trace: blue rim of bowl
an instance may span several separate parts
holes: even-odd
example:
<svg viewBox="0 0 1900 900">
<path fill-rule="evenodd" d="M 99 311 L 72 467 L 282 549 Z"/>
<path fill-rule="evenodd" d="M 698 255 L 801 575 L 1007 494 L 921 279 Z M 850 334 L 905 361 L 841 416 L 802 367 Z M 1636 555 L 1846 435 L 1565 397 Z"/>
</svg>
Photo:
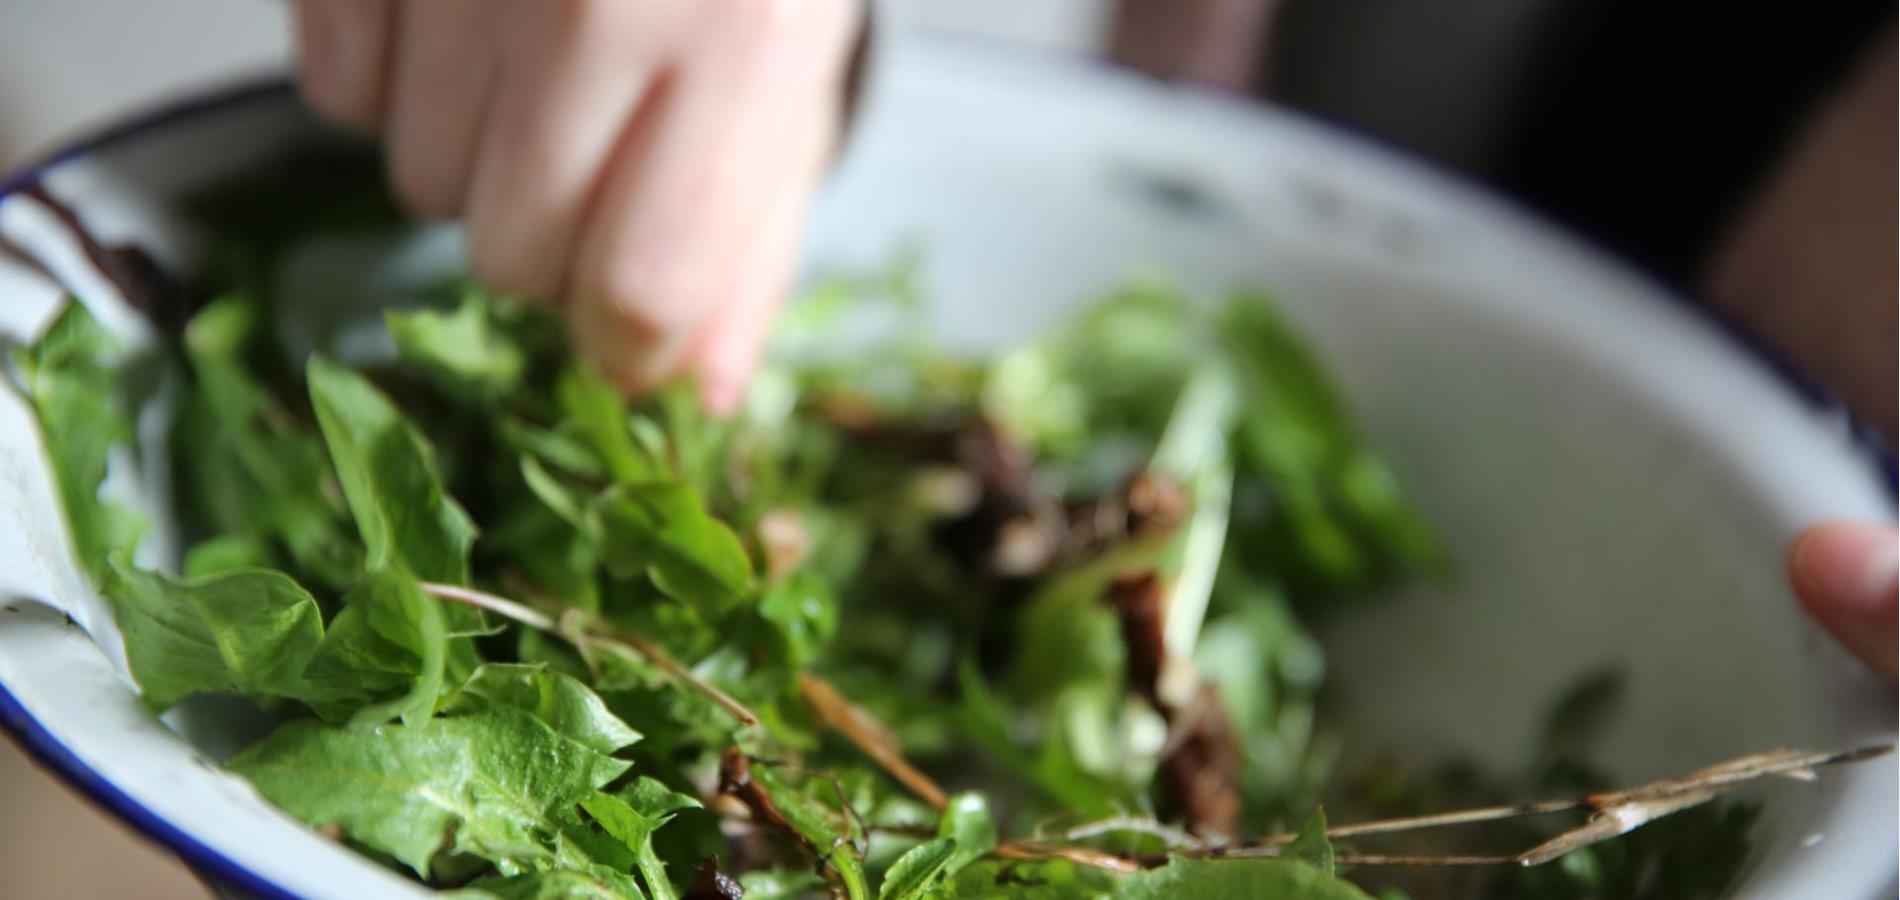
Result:
<svg viewBox="0 0 1900 900">
<path fill-rule="evenodd" d="M 294 899 L 298 896 L 168 822 L 100 775 L 57 739 L 0 682 L 0 726 L 40 764 L 54 772 L 96 804 L 177 855 L 199 878 L 257 897 Z M 40 181 L 50 169 L 83 156 L 196 118 L 252 103 L 277 102 L 295 93 L 289 82 L 278 76 L 238 84 L 189 98 L 122 120 L 0 175 L 0 201 Z M 1666 291 L 1706 325 L 1741 348 L 1802 399 L 1819 409 L 1834 406 L 1823 391 L 1796 371 L 1787 360 L 1702 304 L 1692 302 L 1679 290 Z M 1312 120 L 1316 126 L 1358 143 L 1373 144 L 1413 165 L 1518 208 L 1519 203 L 1436 163 L 1408 154 L 1375 136 L 1319 120 Z M 1896 487 L 1895 461 L 1862 431 L 1850 436 L 1866 461 L 1884 476 L 1890 494 Z M 1596 248 L 1601 245 L 1572 229 L 1558 225 L 1562 238 Z M 1608 256 L 1611 263 L 1630 267 L 1632 263 L 1618 256 Z M 1550 217 L 1532 213 L 1533 217 L 1550 224 Z"/>
<path fill-rule="evenodd" d="M 170 823 L 91 768 L 39 722 L 4 684 L 0 682 L 0 726 L 35 762 L 59 775 L 69 785 L 137 831 L 175 854 L 196 876 L 218 888 L 233 889 L 249 897 L 296 900 L 299 896 Z M 53 168 L 86 155 L 203 116 L 259 102 L 279 102 L 293 90 L 281 76 L 241 83 L 169 104 L 116 123 L 59 148 L 0 177 L 0 202 L 37 183 Z"/>
</svg>

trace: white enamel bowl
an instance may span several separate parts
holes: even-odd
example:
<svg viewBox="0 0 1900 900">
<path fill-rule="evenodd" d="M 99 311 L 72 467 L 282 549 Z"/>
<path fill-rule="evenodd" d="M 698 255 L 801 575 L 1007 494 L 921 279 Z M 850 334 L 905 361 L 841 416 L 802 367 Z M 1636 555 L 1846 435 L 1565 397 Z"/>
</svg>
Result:
<svg viewBox="0 0 1900 900">
<path fill-rule="evenodd" d="M 1348 617 L 1327 633 L 1336 706 L 1349 748 L 1422 757 L 1462 751 L 1502 765 L 1527 746 L 1544 705 L 1576 675 L 1609 664 L 1627 673 L 1631 700 L 1603 747 L 1614 774 L 1634 781 L 1773 746 L 1832 748 L 1893 737 L 1893 691 L 1857 668 L 1799 615 L 1780 577 L 1783 548 L 1802 525 L 1828 516 L 1894 517 L 1892 487 L 1840 423 L 1676 297 L 1488 196 L 1390 154 L 1286 116 L 1058 60 L 941 44 L 897 43 L 862 115 L 857 137 L 817 211 L 807 259 L 815 266 L 874 266 L 906 243 L 923 248 L 933 323 L 946 342 L 978 346 L 1023 335 L 1137 269 L 1163 268 L 1198 290 L 1257 280 L 1274 288 L 1338 374 L 1373 440 L 1387 452 L 1457 556 L 1457 577 Z M 72 563 L 32 420 L 19 395 L 0 391 L 0 721 L 45 763 L 220 884 L 253 895 L 361 898 L 418 894 L 417 888 L 278 814 L 213 763 L 237 737 L 213 704 L 159 723 L 143 713 L 122 673 L 111 620 Z M 319 137 L 283 89 L 246 89 L 139 119 L 0 183 L 0 231 L 134 340 L 146 332 L 24 185 L 39 179 L 108 241 L 134 240 L 174 267 L 189 265 L 197 245 L 168 209 L 181 192 Z M 1759 854 L 1739 894 L 1758 898 L 1891 896 L 1896 864 L 1896 767 L 1890 758 L 1767 791 Z M 43 327 L 60 293 L 44 276 L 0 253 L 0 333 L 20 342 Z M 162 491 L 115 484 L 163 513 Z"/>
</svg>

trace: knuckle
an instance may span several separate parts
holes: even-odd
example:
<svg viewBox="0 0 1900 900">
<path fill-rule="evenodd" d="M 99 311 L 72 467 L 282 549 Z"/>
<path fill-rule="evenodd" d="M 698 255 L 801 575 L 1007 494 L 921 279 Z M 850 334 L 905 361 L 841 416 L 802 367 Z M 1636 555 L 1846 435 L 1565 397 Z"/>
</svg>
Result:
<svg viewBox="0 0 1900 900">
<path fill-rule="evenodd" d="M 366 117 L 358 107 L 351 93 L 330 68 L 316 60 L 309 60 L 303 63 L 298 81 L 298 92 L 305 105 L 320 118 L 334 125 L 360 129 L 367 125 Z"/>
<path fill-rule="evenodd" d="M 531 259 L 519 250 L 499 241 L 492 233 L 472 227 L 469 234 L 470 270 L 478 282 L 497 292 L 527 300 L 538 301 L 549 300 L 556 289 L 551 270 Z"/>
<path fill-rule="evenodd" d="M 675 258 L 661 258 L 654 254 L 628 253 L 611 260 L 605 265 L 595 286 L 600 299 L 605 301 L 605 305 L 633 331 L 656 337 L 677 330 L 687 313 L 698 304 L 701 282 L 692 267 Z"/>
<path fill-rule="evenodd" d="M 586 35 L 611 27 L 617 13 L 628 6 L 637 6 L 621 0 L 537 0 L 535 8 L 540 15 L 539 25 L 556 44 L 566 46 L 576 44 Z"/>
<path fill-rule="evenodd" d="M 594 0 L 542 0 L 537 5 L 544 23 L 558 32 L 568 32 L 581 30 L 598 13 L 600 4 Z"/>
<path fill-rule="evenodd" d="M 398 152 L 392 156 L 388 164 L 391 187 L 397 199 L 405 209 L 420 217 L 434 219 L 448 219 L 460 214 L 460 199 L 441 171 L 414 155 Z"/>
<path fill-rule="evenodd" d="M 372 133 L 378 130 L 382 85 L 381 57 L 375 48 L 381 46 L 374 6 L 361 2 L 324 2 L 309 0 L 299 5 L 296 57 L 299 93 L 306 104 L 323 120 L 352 130 Z"/>
<path fill-rule="evenodd" d="M 792 18 L 792 7 L 798 5 L 781 0 L 700 0 L 703 25 L 725 38 L 749 43 L 771 37 L 788 26 Z"/>
</svg>

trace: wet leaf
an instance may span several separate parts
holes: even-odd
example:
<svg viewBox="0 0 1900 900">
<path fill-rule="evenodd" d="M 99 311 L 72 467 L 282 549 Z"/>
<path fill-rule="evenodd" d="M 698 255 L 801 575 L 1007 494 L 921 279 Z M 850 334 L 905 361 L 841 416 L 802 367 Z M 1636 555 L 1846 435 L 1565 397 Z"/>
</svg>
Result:
<svg viewBox="0 0 1900 900">
<path fill-rule="evenodd" d="M 208 691 L 283 697 L 302 695 L 302 672 L 325 636 L 316 600 L 285 575 L 269 570 L 243 569 L 178 581 L 116 560 L 105 587 L 125 642 L 127 657 L 148 707 L 162 711 L 189 694 Z"/>
<path fill-rule="evenodd" d="M 446 849 L 495 862 L 505 873 L 545 865 L 552 860 L 564 812 L 624 772 L 629 765 L 564 737 L 530 715 L 511 708 L 493 708 L 479 713 L 376 728 L 332 727 L 305 720 L 290 723 L 230 761 L 227 767 L 250 780 L 269 801 L 313 826 L 337 826 L 351 839 L 388 854 L 426 878 L 435 855 Z"/>
</svg>

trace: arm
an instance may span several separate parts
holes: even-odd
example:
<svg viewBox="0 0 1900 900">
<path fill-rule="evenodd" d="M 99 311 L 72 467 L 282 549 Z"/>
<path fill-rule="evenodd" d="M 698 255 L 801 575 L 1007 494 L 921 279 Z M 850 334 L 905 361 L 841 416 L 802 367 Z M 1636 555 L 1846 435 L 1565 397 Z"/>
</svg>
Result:
<svg viewBox="0 0 1900 900">
<path fill-rule="evenodd" d="M 1858 419 L 1873 428 L 1891 451 L 1896 445 L 1897 328 L 1900 232 L 1896 224 L 1896 77 L 1896 42 L 1890 32 L 1837 96 L 1819 111 L 1809 128 L 1723 242 L 1706 280 L 1715 303 L 1838 394 Z M 1891 524 L 1834 522 L 1812 527 L 1796 541 L 1788 560 L 1790 581 L 1805 608 L 1861 659 L 1890 677 L 1896 673 L 1900 536 Z"/>
</svg>

